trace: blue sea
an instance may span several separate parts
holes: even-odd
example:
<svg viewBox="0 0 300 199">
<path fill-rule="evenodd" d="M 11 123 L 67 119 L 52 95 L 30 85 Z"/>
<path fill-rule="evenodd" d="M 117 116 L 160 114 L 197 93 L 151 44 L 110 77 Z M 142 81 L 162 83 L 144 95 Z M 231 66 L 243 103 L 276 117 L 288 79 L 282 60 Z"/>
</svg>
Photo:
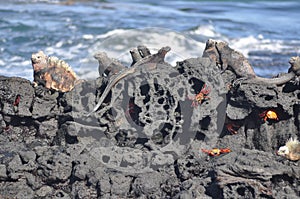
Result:
<svg viewBox="0 0 300 199">
<path fill-rule="evenodd" d="M 33 80 L 33 73 L 30 58 L 32 53 L 43 50 L 46 54 L 56 56 L 68 62 L 76 72 L 80 78 L 89 79 L 98 77 L 98 63 L 92 56 L 99 51 L 106 51 L 109 56 L 117 58 L 125 64 L 130 62 L 129 50 L 135 46 L 141 44 L 148 45 L 153 52 L 163 46 L 168 45 L 173 49 L 168 57 L 168 61 L 174 64 L 178 61 L 188 58 L 201 56 L 207 39 L 214 39 L 226 41 L 233 48 L 243 53 L 250 61 L 259 76 L 272 76 L 282 72 L 286 72 L 289 66 L 288 61 L 291 56 L 300 55 L 300 1 L 227 1 L 174 0 L 156 1 L 152 0 L 148 1 L 137 0 L 133 1 L 99 0 L 80 0 L 76 1 L 48 0 L 0 0 L 0 75 L 11 76 L 18 76 Z"/>
</svg>

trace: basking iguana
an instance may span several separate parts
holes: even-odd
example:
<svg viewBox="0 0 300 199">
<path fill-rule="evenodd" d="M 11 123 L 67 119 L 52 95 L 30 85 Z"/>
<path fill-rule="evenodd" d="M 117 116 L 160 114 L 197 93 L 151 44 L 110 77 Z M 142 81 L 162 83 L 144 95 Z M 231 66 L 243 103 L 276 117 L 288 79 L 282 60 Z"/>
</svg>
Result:
<svg viewBox="0 0 300 199">
<path fill-rule="evenodd" d="M 254 71 L 248 60 L 243 56 L 243 54 L 230 48 L 227 43 L 222 41 L 218 42 L 213 40 L 208 40 L 206 43 L 206 47 L 203 53 L 203 57 L 208 57 L 212 60 L 216 62 L 217 64 L 221 65 L 221 69 L 224 71 L 230 67 L 243 81 L 243 83 L 255 83 L 270 84 L 281 85 L 286 83 L 294 79 L 295 79 L 295 82 L 299 81 L 300 75 L 300 57 L 292 57 L 289 62 L 291 66 L 287 74 L 284 74 L 279 77 L 273 78 L 265 78 L 257 76 Z"/>
<path fill-rule="evenodd" d="M 39 51 L 39 52 L 32 54 L 31 58 L 33 70 L 34 70 L 34 83 L 33 81 L 34 86 L 41 85 L 45 86 L 46 88 L 51 89 L 62 92 L 66 92 L 72 90 L 75 85 L 75 84 L 79 83 L 79 81 L 75 73 L 69 65 L 64 61 L 60 60 L 56 57 L 53 56 L 49 57 L 42 51 Z"/>
<path fill-rule="evenodd" d="M 88 116 L 94 112 L 96 112 L 102 104 L 112 88 L 122 79 L 135 72 L 140 68 L 146 68 L 150 70 L 155 69 L 159 63 L 165 63 L 164 60 L 165 56 L 171 49 L 169 46 L 161 48 L 156 54 L 151 55 L 151 54 L 148 48 L 144 46 L 138 46 L 138 48 L 137 49 L 133 49 L 130 51 L 133 61 L 130 68 L 125 68 L 115 75 L 111 76 L 109 82 L 101 96 L 97 104 L 94 108 L 87 116 Z"/>
</svg>

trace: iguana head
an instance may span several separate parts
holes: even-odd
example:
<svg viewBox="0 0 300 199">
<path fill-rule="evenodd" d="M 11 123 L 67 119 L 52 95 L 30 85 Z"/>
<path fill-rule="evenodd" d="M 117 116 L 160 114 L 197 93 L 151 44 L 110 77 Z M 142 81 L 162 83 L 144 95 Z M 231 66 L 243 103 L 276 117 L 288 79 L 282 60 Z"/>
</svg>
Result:
<svg viewBox="0 0 300 199">
<path fill-rule="evenodd" d="M 280 147 L 278 151 L 277 152 L 278 155 L 283 156 L 289 159 L 295 161 L 293 160 L 298 160 L 300 159 L 300 155 L 299 153 L 300 151 L 299 146 L 300 148 L 300 143 L 297 138 L 291 138 L 286 142 L 285 146 Z"/>
<path fill-rule="evenodd" d="M 39 71 L 47 67 L 47 62 L 48 56 L 44 54 L 44 52 L 42 51 L 38 51 L 40 52 L 34 53 L 32 54 L 31 59 L 33 68 L 35 72 L 38 71 Z"/>
<path fill-rule="evenodd" d="M 285 157 L 289 155 L 290 152 L 288 147 L 286 146 L 282 146 L 282 148 L 281 146 L 277 152 L 278 155 L 283 156 Z"/>
</svg>

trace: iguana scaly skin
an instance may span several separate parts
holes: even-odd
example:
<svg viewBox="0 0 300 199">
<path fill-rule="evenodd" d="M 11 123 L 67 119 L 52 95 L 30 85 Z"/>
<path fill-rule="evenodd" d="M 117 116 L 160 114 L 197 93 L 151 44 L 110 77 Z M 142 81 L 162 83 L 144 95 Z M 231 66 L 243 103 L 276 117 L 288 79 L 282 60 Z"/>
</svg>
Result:
<svg viewBox="0 0 300 199">
<path fill-rule="evenodd" d="M 41 85 L 45 86 L 46 88 L 51 89 L 62 92 L 66 92 L 72 90 L 76 83 L 78 83 L 78 80 L 76 75 L 69 65 L 64 61 L 60 60 L 56 57 L 48 57 L 43 51 L 39 51 L 39 52 L 32 54 L 31 60 L 34 72 L 34 86 Z"/>
<path fill-rule="evenodd" d="M 87 116 L 97 111 L 102 104 L 105 99 L 112 88 L 122 79 L 135 72 L 141 67 L 151 70 L 156 68 L 157 64 L 161 63 L 165 63 L 164 62 L 165 55 L 172 49 L 169 47 L 164 47 L 159 50 L 158 53 L 151 55 L 149 49 L 144 46 L 138 46 L 138 50 L 132 50 L 130 51 L 133 61 L 133 62 L 132 66 L 121 71 L 119 73 L 112 77 L 101 96 L 97 104 L 94 108 Z"/>
<path fill-rule="evenodd" d="M 243 79 L 243 83 L 253 83 L 270 84 L 281 85 L 286 83 L 294 79 L 297 80 L 300 73 L 300 57 L 292 57 L 289 62 L 291 66 L 288 73 L 275 78 L 265 78 L 257 76 L 254 71 L 248 60 L 243 56 L 243 54 L 230 48 L 227 43 L 221 41 L 219 42 L 212 40 L 207 40 L 206 47 L 203 54 L 203 57 L 208 57 L 215 62 L 220 65 L 223 71 L 230 67 L 237 75 Z"/>
<path fill-rule="evenodd" d="M 277 153 L 279 155 L 285 157 L 290 160 L 295 161 L 296 161 L 300 160 L 300 143 L 297 138 L 293 139 L 294 138 L 290 138 L 286 143 L 285 146 L 280 147 Z"/>
<path fill-rule="evenodd" d="M 102 76 L 109 77 L 118 73 L 122 70 L 125 69 L 125 65 L 124 67 L 119 61 L 115 59 L 109 58 L 105 52 L 99 52 L 94 55 L 94 58 L 98 60 L 99 65 L 98 68 L 99 75 Z"/>
</svg>

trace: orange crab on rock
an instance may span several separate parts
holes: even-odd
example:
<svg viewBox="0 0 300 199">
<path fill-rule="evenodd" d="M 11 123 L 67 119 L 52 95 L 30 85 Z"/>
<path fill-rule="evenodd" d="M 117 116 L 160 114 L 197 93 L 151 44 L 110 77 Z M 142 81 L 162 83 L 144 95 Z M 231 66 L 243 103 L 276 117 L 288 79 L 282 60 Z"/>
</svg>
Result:
<svg viewBox="0 0 300 199">
<path fill-rule="evenodd" d="M 206 153 L 210 156 L 219 156 L 224 153 L 228 153 L 232 151 L 228 148 L 218 149 L 220 148 L 214 148 L 209 150 L 203 149 L 202 148 L 202 152 Z"/>
<path fill-rule="evenodd" d="M 263 118 L 264 122 L 266 122 L 268 120 L 278 120 L 276 121 L 280 120 L 278 118 L 277 113 L 271 110 L 266 110 L 268 111 L 265 111 L 258 115 L 262 118 Z"/>
<path fill-rule="evenodd" d="M 206 96 L 210 93 L 211 89 L 209 87 L 208 88 L 206 84 L 204 84 L 200 92 L 196 95 L 192 97 L 189 97 L 190 100 L 192 100 L 192 104 L 191 107 L 195 107 L 202 103 L 205 99 L 210 99 L 210 97 Z"/>
</svg>

